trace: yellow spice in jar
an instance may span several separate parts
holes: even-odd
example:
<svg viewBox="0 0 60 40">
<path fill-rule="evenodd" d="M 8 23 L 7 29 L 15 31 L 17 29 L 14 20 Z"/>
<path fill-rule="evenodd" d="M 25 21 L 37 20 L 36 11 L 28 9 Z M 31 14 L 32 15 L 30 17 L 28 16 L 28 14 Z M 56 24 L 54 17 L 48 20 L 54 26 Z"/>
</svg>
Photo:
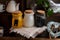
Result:
<svg viewBox="0 0 60 40">
<path fill-rule="evenodd" d="M 15 28 L 21 28 L 23 26 L 23 22 L 22 13 L 21 11 L 16 11 L 12 13 L 12 27 Z"/>
</svg>

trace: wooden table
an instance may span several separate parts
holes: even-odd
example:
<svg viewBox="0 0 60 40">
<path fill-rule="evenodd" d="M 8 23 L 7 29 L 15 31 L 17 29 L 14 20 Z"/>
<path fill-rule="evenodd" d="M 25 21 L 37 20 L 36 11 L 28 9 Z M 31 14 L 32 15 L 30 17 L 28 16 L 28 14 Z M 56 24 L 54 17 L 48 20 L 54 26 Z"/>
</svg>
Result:
<svg viewBox="0 0 60 40">
<path fill-rule="evenodd" d="M 0 40 L 60 40 L 60 38 L 53 39 L 45 38 L 33 38 L 35 39 L 31 38 L 29 39 L 17 37 L 0 37 Z"/>
</svg>

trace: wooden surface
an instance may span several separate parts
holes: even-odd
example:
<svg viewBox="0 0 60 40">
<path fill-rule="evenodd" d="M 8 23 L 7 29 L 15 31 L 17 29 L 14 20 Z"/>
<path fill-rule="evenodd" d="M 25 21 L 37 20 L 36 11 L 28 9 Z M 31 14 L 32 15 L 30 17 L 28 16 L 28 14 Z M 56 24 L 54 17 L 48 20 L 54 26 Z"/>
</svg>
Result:
<svg viewBox="0 0 60 40">
<path fill-rule="evenodd" d="M 56 13 L 52 15 L 53 16 L 47 17 L 47 22 L 51 21 L 60 22 L 60 13 Z"/>
<path fill-rule="evenodd" d="M 25 38 L 15 37 L 0 37 L 0 40 L 60 40 L 59 38 L 54 39 L 44 38 L 33 38 L 35 39 L 31 38 L 29 39 Z"/>
</svg>

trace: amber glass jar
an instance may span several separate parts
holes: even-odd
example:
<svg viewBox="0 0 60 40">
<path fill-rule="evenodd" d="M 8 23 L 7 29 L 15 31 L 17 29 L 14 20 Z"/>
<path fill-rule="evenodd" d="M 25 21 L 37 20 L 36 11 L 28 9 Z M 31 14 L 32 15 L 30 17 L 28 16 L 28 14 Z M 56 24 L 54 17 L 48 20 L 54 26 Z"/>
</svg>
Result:
<svg viewBox="0 0 60 40">
<path fill-rule="evenodd" d="M 12 27 L 15 28 L 21 28 L 23 25 L 22 13 L 21 11 L 16 11 L 12 13 L 12 17 L 13 15 L 12 20 Z"/>
</svg>

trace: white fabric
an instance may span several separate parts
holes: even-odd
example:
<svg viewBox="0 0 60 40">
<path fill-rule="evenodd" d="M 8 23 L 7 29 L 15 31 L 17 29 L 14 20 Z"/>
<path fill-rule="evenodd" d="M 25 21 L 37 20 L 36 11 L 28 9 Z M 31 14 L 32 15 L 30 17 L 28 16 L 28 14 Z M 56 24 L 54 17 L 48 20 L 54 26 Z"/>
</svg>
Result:
<svg viewBox="0 0 60 40">
<path fill-rule="evenodd" d="M 46 30 L 48 28 L 44 26 L 45 27 L 38 27 L 40 28 L 35 27 L 25 28 L 14 29 L 10 32 L 16 32 L 21 35 L 25 37 L 30 38 L 30 37 L 34 38 L 39 34 Z"/>
<path fill-rule="evenodd" d="M 48 21 L 47 28 L 48 32 L 50 33 L 52 37 L 56 37 L 60 36 L 60 31 L 56 33 L 54 33 L 51 29 L 51 28 L 53 24 L 55 28 L 58 28 L 60 25 L 60 23 L 52 21 L 50 21 L 49 23 Z"/>
<path fill-rule="evenodd" d="M 52 8 L 54 13 L 60 12 L 60 4 L 57 4 L 52 1 L 53 0 L 48 0 L 50 4 L 51 8 Z"/>
</svg>

